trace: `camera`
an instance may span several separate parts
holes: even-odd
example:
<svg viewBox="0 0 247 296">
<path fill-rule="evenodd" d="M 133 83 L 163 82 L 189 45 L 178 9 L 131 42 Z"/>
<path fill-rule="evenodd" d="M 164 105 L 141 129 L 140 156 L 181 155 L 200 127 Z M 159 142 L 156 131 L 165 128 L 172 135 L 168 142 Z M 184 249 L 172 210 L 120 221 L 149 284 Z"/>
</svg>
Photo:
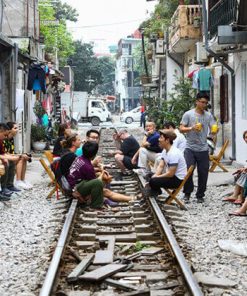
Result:
<svg viewBox="0 0 247 296">
<path fill-rule="evenodd" d="M 32 154 L 28 153 L 25 154 L 29 157 L 28 162 L 31 163 L 32 161 Z"/>
</svg>

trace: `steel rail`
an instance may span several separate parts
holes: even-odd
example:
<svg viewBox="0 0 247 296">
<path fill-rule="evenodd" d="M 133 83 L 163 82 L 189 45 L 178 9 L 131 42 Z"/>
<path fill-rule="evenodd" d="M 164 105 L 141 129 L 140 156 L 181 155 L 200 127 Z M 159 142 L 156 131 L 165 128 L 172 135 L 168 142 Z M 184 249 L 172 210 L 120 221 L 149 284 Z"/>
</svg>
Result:
<svg viewBox="0 0 247 296">
<path fill-rule="evenodd" d="M 172 249 L 183 274 L 189 289 L 193 296 L 203 296 L 202 290 L 201 289 L 192 273 L 192 272 L 174 236 L 171 230 L 169 225 L 166 220 L 159 206 L 154 198 L 149 197 L 150 206 L 151 205 L 161 227 L 164 232 L 167 239 Z"/>
<path fill-rule="evenodd" d="M 51 294 L 54 284 L 57 273 L 59 266 L 65 247 L 69 233 L 72 222 L 75 214 L 78 201 L 78 200 L 74 199 L 72 202 L 65 221 L 63 227 L 62 231 L 57 244 L 55 251 L 53 255 L 52 260 L 45 278 L 43 285 L 39 294 L 39 296 L 48 296 Z"/>
</svg>

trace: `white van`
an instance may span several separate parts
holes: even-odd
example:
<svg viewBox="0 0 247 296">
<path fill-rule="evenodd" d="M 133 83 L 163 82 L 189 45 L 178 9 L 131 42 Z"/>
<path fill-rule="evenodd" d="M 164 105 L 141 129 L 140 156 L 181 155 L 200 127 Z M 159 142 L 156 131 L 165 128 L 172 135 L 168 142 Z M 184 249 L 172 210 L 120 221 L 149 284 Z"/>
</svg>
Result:
<svg viewBox="0 0 247 296">
<path fill-rule="evenodd" d="M 137 107 L 127 112 L 122 113 L 120 117 L 120 121 L 123 122 L 127 123 L 128 124 L 132 123 L 134 121 L 138 121 L 136 122 L 140 121 L 141 113 L 141 106 Z"/>
</svg>

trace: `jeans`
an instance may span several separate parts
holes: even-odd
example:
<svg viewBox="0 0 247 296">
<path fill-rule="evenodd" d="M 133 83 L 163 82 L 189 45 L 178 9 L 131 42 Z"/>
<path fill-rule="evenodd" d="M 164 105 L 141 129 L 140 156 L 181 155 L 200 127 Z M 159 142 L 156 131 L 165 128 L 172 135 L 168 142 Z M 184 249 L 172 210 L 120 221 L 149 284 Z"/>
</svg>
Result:
<svg viewBox="0 0 247 296">
<path fill-rule="evenodd" d="M 4 188 L 12 187 L 13 185 L 15 174 L 15 168 L 16 166 L 14 162 L 9 160 L 8 165 L 5 166 L 5 176 L 4 174 L 1 178 L 1 187 Z"/>
<path fill-rule="evenodd" d="M 192 165 L 197 166 L 198 178 L 198 185 L 196 195 L 197 198 L 202 198 L 205 196 L 205 192 L 207 187 L 207 183 L 209 166 L 209 156 L 208 151 L 195 152 L 188 148 L 186 148 L 184 152 L 184 156 L 187 164 L 187 168 L 188 168 Z M 183 191 L 186 195 L 190 195 L 193 191 L 194 189 L 193 176 L 193 172 L 192 174 L 186 182 L 184 186 L 184 190 Z"/>
</svg>

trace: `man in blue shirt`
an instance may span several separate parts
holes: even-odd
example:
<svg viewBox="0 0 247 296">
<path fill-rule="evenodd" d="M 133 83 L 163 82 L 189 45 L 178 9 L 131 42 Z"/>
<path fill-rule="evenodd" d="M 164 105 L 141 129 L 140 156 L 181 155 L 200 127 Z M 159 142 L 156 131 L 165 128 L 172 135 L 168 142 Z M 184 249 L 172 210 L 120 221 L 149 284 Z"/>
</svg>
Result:
<svg viewBox="0 0 247 296">
<path fill-rule="evenodd" d="M 134 156 L 133 155 L 132 162 L 133 164 L 137 163 L 137 159 L 138 161 L 138 166 L 139 168 L 138 173 L 145 175 L 151 172 L 149 161 L 154 162 L 155 162 L 156 155 L 162 151 L 162 150 L 159 146 L 159 140 L 160 134 L 156 131 L 156 127 L 154 122 L 147 122 L 146 125 L 146 132 L 142 142 L 140 148 Z"/>
</svg>

